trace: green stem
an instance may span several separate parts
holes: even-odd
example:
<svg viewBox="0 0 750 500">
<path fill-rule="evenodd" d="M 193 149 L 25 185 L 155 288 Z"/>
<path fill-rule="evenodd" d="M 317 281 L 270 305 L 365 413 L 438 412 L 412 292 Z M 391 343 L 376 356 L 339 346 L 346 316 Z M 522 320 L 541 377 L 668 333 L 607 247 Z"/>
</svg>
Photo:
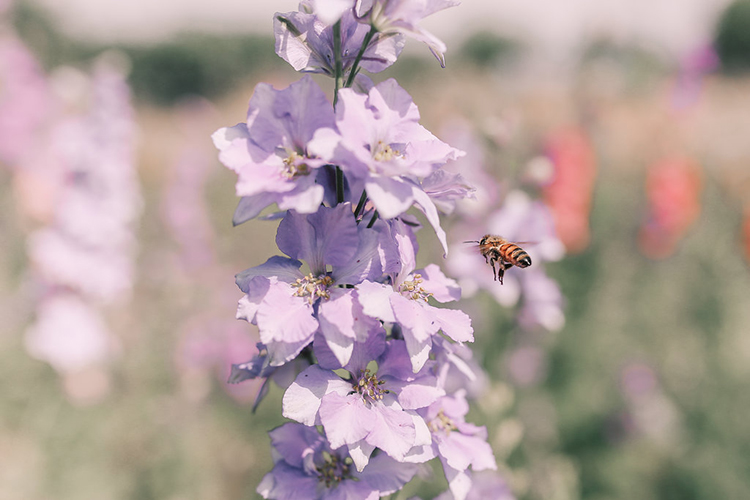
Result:
<svg viewBox="0 0 750 500">
<path fill-rule="evenodd" d="M 341 21 L 339 20 L 333 25 L 334 44 L 335 72 L 334 77 L 335 83 L 333 103 L 334 108 L 336 107 L 338 100 L 338 92 L 341 87 L 341 85 L 343 78 L 342 59 L 341 48 Z"/>
<path fill-rule="evenodd" d="M 353 85 L 354 79 L 359 70 L 359 64 L 373 37 L 377 33 L 377 29 L 373 26 L 371 26 L 370 30 L 365 37 L 351 69 L 347 80 L 344 88 L 349 88 Z"/>
<path fill-rule="evenodd" d="M 335 171 L 336 189 L 336 193 L 337 203 L 344 203 L 344 178 L 343 173 L 339 166 L 336 166 Z"/>
<path fill-rule="evenodd" d="M 374 224 L 378 218 L 379 215 L 377 211 L 375 211 L 372 218 L 369 223 L 368 222 L 367 228 L 371 228 Z"/>
<path fill-rule="evenodd" d="M 367 195 L 365 190 L 363 190 L 359 201 L 354 213 L 355 219 L 356 220 L 359 216 L 367 200 Z"/>
</svg>

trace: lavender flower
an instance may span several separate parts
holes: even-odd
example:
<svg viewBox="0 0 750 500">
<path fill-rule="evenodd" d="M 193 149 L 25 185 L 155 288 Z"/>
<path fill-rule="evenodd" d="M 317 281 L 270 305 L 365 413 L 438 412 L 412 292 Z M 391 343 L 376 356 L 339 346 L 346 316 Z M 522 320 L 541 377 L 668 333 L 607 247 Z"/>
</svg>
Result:
<svg viewBox="0 0 750 500">
<path fill-rule="evenodd" d="M 446 252 L 445 234 L 441 227 L 436 207 L 420 184 L 419 179 L 429 176 L 447 162 L 464 154 L 444 143 L 419 124 L 419 112 L 410 95 L 397 84 L 395 80 L 390 79 L 373 87 L 367 95 L 360 95 L 349 89 L 342 89 L 339 93 L 339 102 L 336 113 L 337 128 L 319 129 L 309 147 L 312 152 L 331 163 L 339 165 L 348 176 L 350 188 L 354 193 L 365 192 L 382 218 L 389 219 L 397 217 L 414 205 L 420 209 L 434 228 Z"/>
<path fill-rule="evenodd" d="M 485 428 L 466 423 L 464 419 L 469 407 L 463 390 L 452 396 L 444 396 L 428 407 L 417 412 L 425 418 L 432 437 L 432 444 L 422 450 L 425 457 L 439 456 L 452 493 L 457 500 L 465 500 L 471 485 L 471 478 L 468 471 L 469 466 L 474 470 L 493 470 L 497 468 L 492 450 L 487 442 L 487 432 Z"/>
<path fill-rule="evenodd" d="M 326 74 L 333 77 L 336 73 L 336 62 L 333 26 L 322 21 L 320 17 L 306 12 L 291 12 L 283 14 L 277 13 L 274 19 L 274 30 L 276 41 L 276 52 L 297 71 Z M 340 56 L 342 76 L 347 77 L 353 69 L 362 68 L 372 73 L 380 72 L 394 63 L 405 45 L 403 36 L 396 34 L 377 34 L 368 37 L 369 27 L 357 22 L 350 8 L 340 18 L 340 31 L 341 37 Z M 363 53 L 358 55 L 367 38 L 367 44 Z"/>
<path fill-rule="evenodd" d="M 301 213 L 314 213 L 324 199 L 325 193 L 324 185 L 316 182 L 325 162 L 309 152 L 308 145 L 317 130 L 323 128 L 335 129 L 336 125 L 332 108 L 319 86 L 308 76 L 279 92 L 266 83 L 257 85 L 249 105 L 247 122 L 219 129 L 212 136 L 215 145 L 220 151 L 219 160 L 239 175 L 236 190 L 237 195 L 243 197 L 234 216 L 235 225 L 256 217 L 265 208 L 275 202 L 281 210 L 293 209 Z"/>
<path fill-rule="evenodd" d="M 314 365 L 302 372 L 283 396 L 283 415 L 306 425 L 323 425 L 331 448 L 346 446 L 358 471 L 363 471 L 374 449 L 378 447 L 398 462 L 403 462 L 414 448 L 430 444 L 429 433 L 423 420 L 414 410 L 428 406 L 444 393 L 437 385 L 437 378 L 432 374 L 430 364 L 414 374 L 409 368 L 408 356 L 404 342 L 399 340 L 386 340 L 383 333 L 371 336 L 364 342 L 356 344 L 354 355 L 345 367 L 349 375 L 349 379 L 343 379 L 333 371 Z M 373 360 L 377 362 L 378 368 L 376 374 L 370 371 L 367 364 Z"/>
<path fill-rule="evenodd" d="M 401 33 L 424 43 L 428 46 L 443 67 L 445 67 L 445 55 L 446 47 L 444 43 L 433 35 L 418 25 L 422 19 L 438 11 L 460 4 L 460 0 L 357 0 L 356 10 L 359 18 L 364 22 L 368 22 L 380 33 Z"/>
<path fill-rule="evenodd" d="M 359 471 L 352 467 L 353 462 L 343 448 L 333 448 L 315 428 L 293 423 L 287 423 L 269 432 L 274 450 L 275 462 L 273 470 L 264 477 L 257 490 L 265 499 L 289 500 L 358 499 L 373 500 L 396 492 L 416 474 L 416 465 L 399 463 L 386 455 L 380 454 L 372 458 L 366 470 Z"/>
<path fill-rule="evenodd" d="M 380 257 L 396 253 L 383 248 L 381 234 L 375 229 L 356 226 L 351 206 L 347 203 L 333 208 L 321 207 L 316 214 L 303 215 L 290 210 L 281 223 L 277 233 L 277 244 L 289 257 L 273 257 L 264 264 L 245 270 L 237 276 L 238 287 L 247 294 L 240 302 L 237 316 L 259 326 L 261 341 L 267 346 L 272 366 L 278 366 L 292 359 L 313 340 L 313 335 L 319 330 L 343 365 L 349 360 L 355 341 L 382 329 L 379 322 L 365 315 L 358 299 L 358 290 L 337 285 L 355 285 L 368 278 L 373 278 L 392 268 L 393 264 Z M 310 272 L 305 276 L 299 269 L 302 264 L 298 258 L 307 262 Z"/>
<path fill-rule="evenodd" d="M 393 223 L 395 239 L 398 243 L 402 266 L 398 273 L 392 275 L 390 284 L 384 284 L 371 281 L 366 281 L 358 285 L 358 297 L 365 313 L 386 322 L 399 324 L 409 353 L 413 370 L 417 373 L 427 361 L 432 345 L 432 337 L 441 331 L 457 342 L 473 341 L 473 331 L 470 318 L 463 311 L 436 307 L 429 304 L 430 297 L 442 303 L 458 300 L 460 296 L 460 290 L 455 282 L 444 275 L 436 265 L 432 264 L 421 270 L 414 272 L 417 243 L 411 230 L 401 220 Z"/>
</svg>

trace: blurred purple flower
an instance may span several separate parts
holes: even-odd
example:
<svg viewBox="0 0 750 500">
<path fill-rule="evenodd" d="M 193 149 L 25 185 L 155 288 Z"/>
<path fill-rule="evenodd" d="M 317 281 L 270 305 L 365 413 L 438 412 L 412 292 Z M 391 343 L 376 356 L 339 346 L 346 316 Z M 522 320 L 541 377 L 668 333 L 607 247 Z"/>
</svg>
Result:
<svg viewBox="0 0 750 500">
<path fill-rule="evenodd" d="M 506 480 L 499 474 L 493 471 L 484 471 L 471 474 L 471 483 L 470 488 L 464 499 L 467 500 L 516 500 Z M 458 500 L 458 498 L 449 490 L 434 498 L 437 500 Z"/>
<path fill-rule="evenodd" d="M 303 12 L 290 12 L 284 14 L 276 13 L 274 20 L 274 31 L 276 39 L 276 52 L 296 70 L 303 72 L 320 73 L 335 77 L 334 41 L 332 25 L 324 22 L 316 15 Z M 372 73 L 380 72 L 394 63 L 404 46 L 404 38 L 396 34 L 386 35 L 377 33 L 369 43 L 359 63 L 360 67 Z M 357 22 L 349 8 L 341 18 L 341 56 L 343 76 L 347 75 L 351 69 L 369 30 L 368 26 Z"/>
<path fill-rule="evenodd" d="M 403 341 L 393 340 L 386 342 L 384 334 L 378 334 L 356 344 L 355 353 L 345 368 L 349 373 L 349 379 L 343 379 L 333 371 L 313 365 L 300 374 L 283 396 L 283 415 L 306 425 L 322 425 L 333 450 L 346 445 L 358 471 L 365 469 L 372 451 L 377 447 L 399 462 L 403 462 L 414 448 L 430 444 L 429 433 L 423 420 L 414 410 L 428 406 L 445 393 L 437 385 L 437 379 L 432 373 L 430 363 L 415 374 L 409 367 L 409 357 Z M 373 373 L 366 367 L 372 359 L 378 363 L 377 373 Z"/>
<path fill-rule="evenodd" d="M 507 307 L 517 303 L 522 291 L 522 283 L 528 276 L 529 269 L 506 273 L 504 285 L 500 286 L 493 278 L 492 271 L 481 256 L 475 244 L 469 245 L 463 241 L 479 239 L 483 234 L 497 234 L 510 241 L 523 242 L 522 247 L 531 255 L 535 267 L 539 267 L 543 262 L 560 260 L 564 253 L 563 243 L 557 238 L 551 213 L 544 203 L 532 200 L 522 191 L 512 191 L 506 196 L 503 207 L 484 219 L 459 225 L 453 233 L 452 239 L 457 242 L 451 245 L 451 254 L 446 263 L 447 268 L 451 274 L 457 278 L 465 296 L 472 296 L 481 288 L 487 290 L 499 304 Z M 534 284 L 532 276 L 530 284 Z"/>
<path fill-rule="evenodd" d="M 281 210 L 293 209 L 301 213 L 314 213 L 325 197 L 325 187 L 316 181 L 325 162 L 309 152 L 308 145 L 316 131 L 322 128 L 335 129 L 336 125 L 332 107 L 322 90 L 308 75 L 280 92 L 267 84 L 258 84 L 250 101 L 247 122 L 219 129 L 212 136 L 215 146 L 220 150 L 219 159 L 226 166 L 238 174 L 236 192 L 242 199 L 233 218 L 235 225 L 256 217 L 265 208 L 275 202 Z"/>
<path fill-rule="evenodd" d="M 359 300 L 362 305 L 365 314 L 389 323 L 398 323 L 406 343 L 414 372 L 418 372 L 428 359 L 434 335 L 441 331 L 456 342 L 464 342 L 473 341 L 473 329 L 471 325 L 471 318 L 462 311 L 432 306 L 427 299 L 431 297 L 442 304 L 460 299 L 461 292 L 455 281 L 446 277 L 434 263 L 421 270 L 414 272 L 417 243 L 412 232 L 400 219 L 392 223 L 401 258 L 401 270 L 391 275 L 391 285 L 366 280 L 357 286 Z"/>
<path fill-rule="evenodd" d="M 419 26 L 419 22 L 426 17 L 441 10 L 460 4 L 460 0 L 358 0 L 355 9 L 359 18 L 375 27 L 380 33 L 400 33 L 423 42 L 427 45 L 443 67 L 445 67 L 445 59 L 444 54 L 446 50 L 445 44 L 433 35 Z"/>
<path fill-rule="evenodd" d="M 417 465 L 400 463 L 383 454 L 373 457 L 366 468 L 360 472 L 352 467 L 352 460 L 342 448 L 334 449 L 315 428 L 293 423 L 287 423 L 269 432 L 273 449 L 275 465 L 271 472 L 265 475 L 256 491 L 267 499 L 290 500 L 358 499 L 373 500 L 394 493 L 402 488 L 416 473 Z"/>
</svg>

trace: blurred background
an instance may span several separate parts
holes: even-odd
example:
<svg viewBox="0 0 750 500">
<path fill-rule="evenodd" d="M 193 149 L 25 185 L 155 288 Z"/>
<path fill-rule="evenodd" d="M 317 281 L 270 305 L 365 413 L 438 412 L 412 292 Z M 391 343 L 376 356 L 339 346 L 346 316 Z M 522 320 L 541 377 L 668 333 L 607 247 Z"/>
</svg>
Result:
<svg viewBox="0 0 750 500">
<path fill-rule="evenodd" d="M 460 204 L 444 221 L 456 256 L 441 264 L 466 290 L 461 305 L 474 318 L 476 360 L 490 375 L 476 390 L 470 420 L 487 426 L 502 476 L 518 498 L 534 500 L 750 499 L 750 274 L 750 0 L 553 1 L 465 0 L 463 5 L 431 16 L 423 25 L 448 44 L 447 68 L 442 70 L 423 45 L 410 40 L 399 62 L 373 80 L 395 77 L 414 98 L 427 129 L 469 154 L 455 168 L 477 185 L 476 200 Z M 235 175 L 220 165 L 209 134 L 245 119 L 247 102 L 259 81 L 283 88 L 301 77 L 273 52 L 272 13 L 296 10 L 297 2 L 264 0 L 177 1 L 1 0 L 0 12 L 0 499 L 249 499 L 272 463 L 266 431 L 280 424 L 281 389 L 275 385 L 254 414 L 251 410 L 258 384 L 226 385 L 230 364 L 246 361 L 256 353 L 254 327 L 234 319 L 237 298 L 233 274 L 275 255 L 275 223 L 257 220 L 232 228 Z M 556 241 L 560 249 L 526 247 L 540 272 L 510 271 L 501 291 L 480 256 L 462 262 L 460 242 L 508 225 L 508 221 L 524 220 L 513 239 Z M 396 497 L 432 498 L 447 486 L 426 476 Z M 443 260 L 435 237 L 427 229 L 420 234 L 422 264 Z M 550 216 L 555 228 L 533 234 L 537 208 Z"/>
</svg>

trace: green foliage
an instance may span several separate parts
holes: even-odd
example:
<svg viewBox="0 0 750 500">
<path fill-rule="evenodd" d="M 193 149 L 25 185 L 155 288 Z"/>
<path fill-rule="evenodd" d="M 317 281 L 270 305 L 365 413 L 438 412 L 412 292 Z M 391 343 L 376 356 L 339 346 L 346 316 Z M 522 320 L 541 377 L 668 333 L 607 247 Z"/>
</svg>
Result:
<svg viewBox="0 0 750 500">
<path fill-rule="evenodd" d="M 481 31 L 471 35 L 459 50 L 459 57 L 461 61 L 470 63 L 482 68 L 489 68 L 511 59 L 519 54 L 521 48 L 518 42 L 489 31 Z"/>
<path fill-rule="evenodd" d="M 719 21 L 715 36 L 715 48 L 720 58 L 723 69 L 729 72 L 742 72 L 750 70 L 750 0 L 735 0 L 724 12 Z"/>
</svg>

